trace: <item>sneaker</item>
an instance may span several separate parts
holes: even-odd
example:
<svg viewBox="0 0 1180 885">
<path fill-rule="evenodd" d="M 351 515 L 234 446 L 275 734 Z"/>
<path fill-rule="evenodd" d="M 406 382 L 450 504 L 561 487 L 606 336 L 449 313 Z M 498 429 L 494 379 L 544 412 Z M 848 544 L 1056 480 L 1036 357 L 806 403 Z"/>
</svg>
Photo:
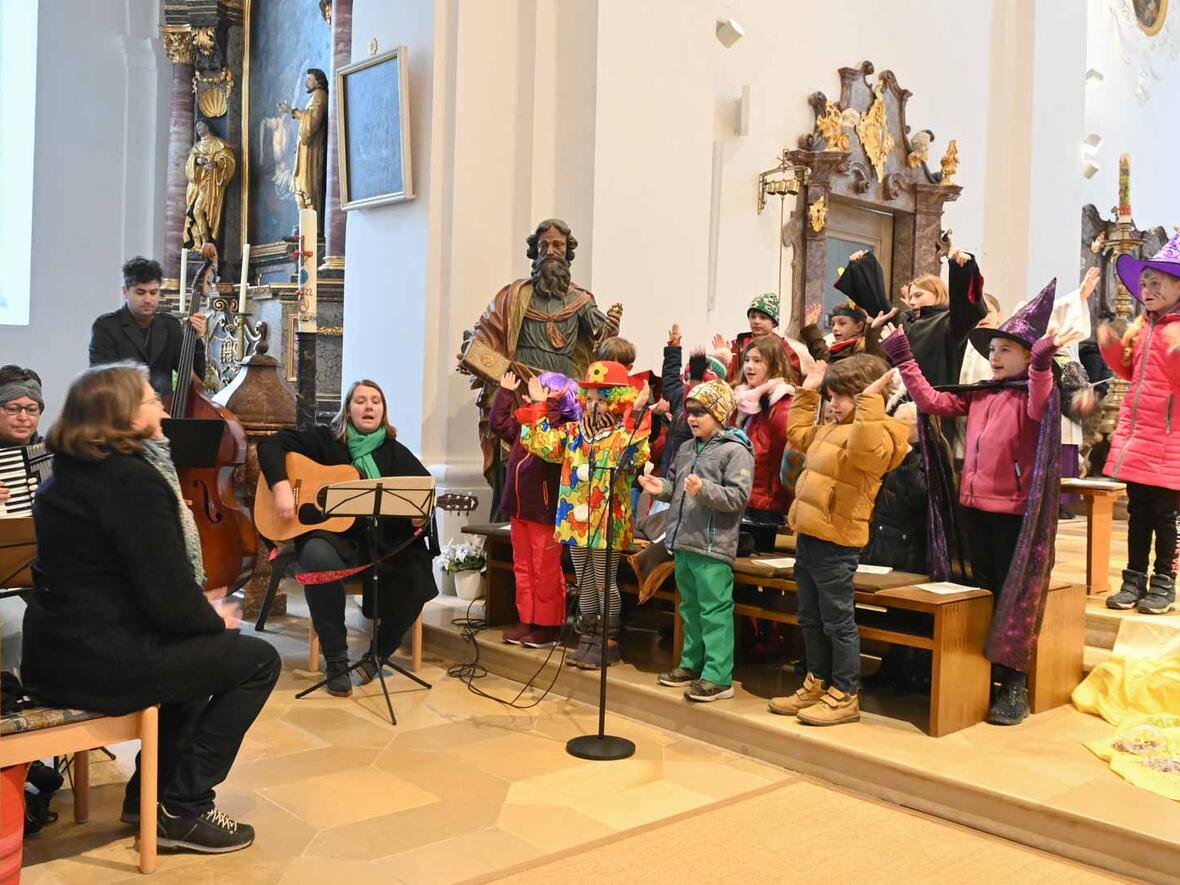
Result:
<svg viewBox="0 0 1180 885">
<path fill-rule="evenodd" d="M 1018 673 L 1002 683 L 995 701 L 988 712 L 987 723 L 999 725 L 1016 725 L 1023 721 L 1030 714 L 1026 674 Z"/>
<path fill-rule="evenodd" d="M 162 848 L 176 848 L 210 854 L 231 852 L 249 847 L 254 840 L 255 833 L 251 826 L 237 822 L 213 808 L 198 817 L 170 814 L 161 802 L 157 820 L 158 846 Z"/>
<path fill-rule="evenodd" d="M 326 659 L 326 690 L 334 697 L 348 697 L 352 695 L 353 688 L 350 674 L 348 670 L 349 665 L 347 657 L 339 659 Z"/>
<path fill-rule="evenodd" d="M 845 693 L 832 685 L 818 702 L 799 711 L 797 717 L 801 723 L 814 726 L 827 726 L 855 722 L 860 720 L 858 695 Z"/>
<path fill-rule="evenodd" d="M 372 657 L 365 657 L 355 672 L 356 674 L 356 685 L 361 686 L 366 685 L 377 678 L 377 670 Z"/>
<path fill-rule="evenodd" d="M 734 697 L 733 685 L 718 685 L 703 679 L 698 679 L 683 693 L 686 699 L 697 702 L 710 702 Z"/>
<path fill-rule="evenodd" d="M 1148 577 L 1144 574 L 1127 569 L 1123 571 L 1123 582 L 1119 591 L 1108 597 L 1105 602 L 1107 608 L 1115 610 L 1130 610 L 1135 608 L 1146 593 Z"/>
<path fill-rule="evenodd" d="M 502 641 L 507 644 L 520 645 L 523 637 L 529 634 L 533 629 L 533 625 L 521 623 L 505 631 L 502 635 Z"/>
<path fill-rule="evenodd" d="M 670 671 L 662 673 L 658 676 L 658 683 L 664 686 L 673 687 L 687 687 L 700 678 L 700 674 L 688 669 L 680 667 L 676 667 Z"/>
<path fill-rule="evenodd" d="M 580 667 L 584 661 L 591 652 L 591 648 L 595 644 L 593 635 L 589 633 L 580 633 L 578 640 L 578 644 L 574 652 L 567 656 L 565 662 L 567 666 Z"/>
<path fill-rule="evenodd" d="M 523 636 L 519 641 L 522 646 L 535 649 L 551 647 L 557 643 L 561 636 L 561 627 L 534 626 L 529 633 Z"/>
<path fill-rule="evenodd" d="M 1175 578 L 1169 575 L 1159 573 L 1152 575 L 1146 594 L 1138 601 L 1138 612 L 1145 614 L 1152 614 L 1159 615 L 1169 613 L 1175 606 Z"/>
<path fill-rule="evenodd" d="M 816 704 L 827 691 L 823 681 L 808 672 L 802 685 L 792 696 L 772 698 L 769 702 L 769 711 L 776 714 L 792 716 L 797 715 L 799 711 Z"/>
</svg>

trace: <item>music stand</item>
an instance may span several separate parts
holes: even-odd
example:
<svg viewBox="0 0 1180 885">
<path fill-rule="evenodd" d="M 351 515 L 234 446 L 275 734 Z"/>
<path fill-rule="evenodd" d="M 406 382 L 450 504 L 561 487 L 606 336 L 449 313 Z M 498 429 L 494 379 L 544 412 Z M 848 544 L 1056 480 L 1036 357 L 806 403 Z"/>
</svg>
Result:
<svg viewBox="0 0 1180 885">
<path fill-rule="evenodd" d="M 324 490 L 324 516 L 352 516 L 366 518 L 369 532 L 369 555 L 377 560 L 380 522 L 381 518 L 408 518 L 425 520 L 426 531 L 417 531 L 382 558 L 391 558 L 428 532 L 435 506 L 435 478 L 416 477 L 383 477 L 376 479 L 353 480 L 328 486 Z M 381 660 L 378 656 L 376 644 L 380 626 L 380 563 L 373 566 L 373 635 L 366 653 L 345 671 L 349 675 L 367 662 L 373 666 L 382 689 L 392 725 L 397 724 L 389 692 L 384 679 L 383 667 L 387 666 L 429 690 L 431 685 L 411 672 L 387 659 Z M 295 695 L 298 700 L 326 685 L 326 678 Z"/>
</svg>

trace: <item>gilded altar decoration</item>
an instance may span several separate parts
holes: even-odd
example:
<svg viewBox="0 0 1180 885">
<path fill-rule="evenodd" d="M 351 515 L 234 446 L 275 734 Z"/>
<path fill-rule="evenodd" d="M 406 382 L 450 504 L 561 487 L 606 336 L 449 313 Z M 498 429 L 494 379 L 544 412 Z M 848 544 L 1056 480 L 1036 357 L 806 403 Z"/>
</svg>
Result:
<svg viewBox="0 0 1180 885">
<path fill-rule="evenodd" d="M 319 0 L 319 5 L 321 14 L 326 24 L 331 25 L 332 23 L 332 10 L 333 4 L 332 0 Z"/>
<path fill-rule="evenodd" d="M 816 120 L 817 131 L 826 144 L 825 151 L 849 151 L 849 137 L 842 124 L 842 114 L 840 108 L 832 102 L 828 101 L 825 108 L 825 113 Z"/>
<path fill-rule="evenodd" d="M 946 186 L 954 185 L 954 177 L 959 166 L 957 143 L 957 139 L 951 139 L 948 143 L 947 149 L 940 162 L 942 173 L 940 184 Z"/>
<path fill-rule="evenodd" d="M 869 109 L 861 118 L 856 127 L 857 134 L 876 173 L 879 180 L 884 179 L 886 159 L 895 146 L 895 141 L 889 130 L 885 102 L 883 97 L 884 81 L 879 79 L 873 87 L 874 99 Z"/>
<path fill-rule="evenodd" d="M 809 205 L 808 210 L 810 225 L 813 231 L 818 233 L 824 229 L 826 222 L 827 207 L 826 196 L 821 196 Z"/>
<path fill-rule="evenodd" d="M 173 64 L 192 64 L 194 59 L 191 27 L 187 25 L 179 26 L 163 25 L 161 29 L 161 36 L 166 53 Z"/>
<path fill-rule="evenodd" d="M 205 121 L 198 121 L 195 128 L 197 137 L 186 162 L 186 210 L 184 230 L 184 246 L 190 249 L 199 247 L 219 237 L 226 187 L 236 172 L 237 165 L 233 150 L 225 141 L 213 134 Z"/>
<path fill-rule="evenodd" d="M 224 68 L 216 73 L 196 72 L 193 79 L 193 90 L 197 95 L 197 104 L 202 115 L 211 118 L 224 116 L 229 106 L 229 100 L 233 93 L 235 82 L 232 72 L 229 68 Z"/>
<path fill-rule="evenodd" d="M 907 167 L 916 168 L 929 160 L 929 147 L 933 139 L 933 133 L 929 130 L 922 130 L 914 135 L 910 140 L 911 150 L 907 157 Z"/>
<path fill-rule="evenodd" d="M 193 30 L 193 43 L 198 50 L 204 55 L 208 55 L 212 54 L 216 46 L 215 39 L 215 29 L 212 27 L 200 27 Z"/>
</svg>

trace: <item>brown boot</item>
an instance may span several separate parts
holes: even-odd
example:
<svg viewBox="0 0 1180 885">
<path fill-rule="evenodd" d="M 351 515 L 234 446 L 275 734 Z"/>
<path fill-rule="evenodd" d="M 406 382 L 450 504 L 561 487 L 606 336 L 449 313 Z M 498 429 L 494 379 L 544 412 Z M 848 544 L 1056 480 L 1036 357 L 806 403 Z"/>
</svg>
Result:
<svg viewBox="0 0 1180 885">
<path fill-rule="evenodd" d="M 802 686 L 792 696 L 772 698 L 768 705 L 770 712 L 781 715 L 797 715 L 799 711 L 815 704 L 824 696 L 826 689 L 822 681 L 809 672 Z"/>
<path fill-rule="evenodd" d="M 798 718 L 801 723 L 816 726 L 827 726 L 859 721 L 860 717 L 858 695 L 854 694 L 847 694 L 832 685 L 817 703 L 798 712 Z"/>
</svg>

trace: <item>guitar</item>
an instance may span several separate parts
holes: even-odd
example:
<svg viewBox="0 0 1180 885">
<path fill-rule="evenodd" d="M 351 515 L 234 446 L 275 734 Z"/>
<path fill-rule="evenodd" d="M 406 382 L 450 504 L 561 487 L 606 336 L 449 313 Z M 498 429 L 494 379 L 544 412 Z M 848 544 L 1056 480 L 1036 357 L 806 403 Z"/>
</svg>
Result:
<svg viewBox="0 0 1180 885">
<path fill-rule="evenodd" d="M 255 525 L 260 535 L 273 542 L 287 541 L 312 531 L 345 532 L 352 528 L 356 517 L 324 517 L 322 511 L 328 486 L 360 479 L 359 473 L 351 464 L 326 466 L 297 453 L 288 453 L 285 458 L 287 474 L 295 500 L 295 516 L 289 520 L 281 518 L 275 509 L 273 494 L 263 475 L 259 475 L 254 506 Z M 451 512 L 471 513 L 478 507 L 478 498 L 469 495 L 443 494 L 436 497 L 435 508 Z"/>
</svg>

